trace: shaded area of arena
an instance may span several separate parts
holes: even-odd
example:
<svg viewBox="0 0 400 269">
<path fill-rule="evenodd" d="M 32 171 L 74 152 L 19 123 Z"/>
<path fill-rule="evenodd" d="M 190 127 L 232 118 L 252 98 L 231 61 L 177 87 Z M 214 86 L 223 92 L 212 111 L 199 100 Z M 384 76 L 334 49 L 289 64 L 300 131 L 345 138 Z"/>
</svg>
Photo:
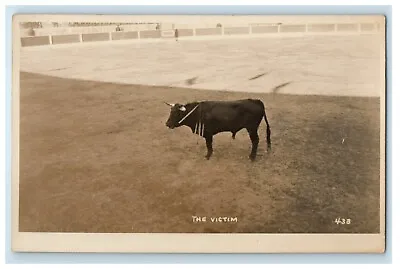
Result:
<svg viewBox="0 0 400 269">
<path fill-rule="evenodd" d="M 153 87 L 66 79 L 21 72 L 20 135 L 20 199 L 19 230 L 26 232 L 197 232 L 341 233 L 345 232 L 364 233 L 379 232 L 379 98 L 367 97 L 334 97 L 191 90 L 175 87 Z M 228 133 L 215 136 L 213 160 L 204 161 L 205 142 L 185 128 L 170 130 L 164 126 L 170 110 L 162 101 L 183 102 L 197 100 L 230 100 L 249 97 L 262 99 L 265 104 L 272 131 L 272 154 L 265 155 L 265 125 L 261 125 L 259 133 L 261 140 L 258 160 L 252 164 L 248 159 L 250 142 L 245 131 L 239 132 L 233 141 Z M 192 223 L 193 215 L 213 217 L 237 217 L 238 222 L 222 223 Z M 338 225 L 333 222 L 338 217 L 352 219 L 352 225 Z"/>
</svg>

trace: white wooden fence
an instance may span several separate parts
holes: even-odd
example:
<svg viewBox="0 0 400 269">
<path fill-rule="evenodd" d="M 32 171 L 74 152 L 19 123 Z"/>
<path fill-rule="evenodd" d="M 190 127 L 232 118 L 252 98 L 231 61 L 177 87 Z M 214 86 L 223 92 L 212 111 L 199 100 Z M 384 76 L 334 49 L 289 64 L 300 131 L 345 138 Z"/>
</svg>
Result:
<svg viewBox="0 0 400 269">
<path fill-rule="evenodd" d="M 194 38 L 202 36 L 212 36 L 219 37 L 246 35 L 269 35 L 278 34 L 283 35 L 287 34 L 300 33 L 312 35 L 315 34 L 341 34 L 372 33 L 382 31 L 383 27 L 377 23 L 331 23 L 315 24 L 282 24 L 237 26 L 227 27 L 191 28 L 160 30 L 152 30 L 154 29 L 132 31 L 123 27 L 123 31 L 115 31 L 115 28 L 103 27 L 107 31 L 95 33 L 73 33 L 26 37 L 21 37 L 21 47 L 51 45 L 61 44 L 104 41 L 130 40 L 171 38 L 175 38 L 175 30 L 180 38 L 185 38 L 189 37 Z M 75 31 L 81 27 L 76 27 Z"/>
</svg>

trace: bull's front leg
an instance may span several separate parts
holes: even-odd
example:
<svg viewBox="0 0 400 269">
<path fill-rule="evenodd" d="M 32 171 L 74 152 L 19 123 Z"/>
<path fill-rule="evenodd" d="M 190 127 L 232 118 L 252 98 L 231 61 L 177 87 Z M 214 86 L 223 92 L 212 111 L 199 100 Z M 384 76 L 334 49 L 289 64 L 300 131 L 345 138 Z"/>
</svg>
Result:
<svg viewBox="0 0 400 269">
<path fill-rule="evenodd" d="M 207 155 L 205 157 L 208 161 L 213 153 L 212 143 L 213 141 L 213 136 L 209 136 L 209 135 L 205 137 L 206 141 L 207 151 Z"/>
</svg>

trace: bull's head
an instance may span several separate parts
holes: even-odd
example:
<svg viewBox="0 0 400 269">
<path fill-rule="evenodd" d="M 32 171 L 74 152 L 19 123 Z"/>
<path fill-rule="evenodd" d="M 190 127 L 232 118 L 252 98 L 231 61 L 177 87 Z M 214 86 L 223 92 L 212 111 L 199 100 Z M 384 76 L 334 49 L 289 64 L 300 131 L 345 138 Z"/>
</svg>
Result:
<svg viewBox="0 0 400 269">
<path fill-rule="evenodd" d="M 164 103 L 171 107 L 171 110 L 170 115 L 165 125 L 171 129 L 181 126 L 180 120 L 186 115 L 186 108 L 184 105 L 178 104 L 174 104 L 166 103 L 166 102 Z"/>
</svg>

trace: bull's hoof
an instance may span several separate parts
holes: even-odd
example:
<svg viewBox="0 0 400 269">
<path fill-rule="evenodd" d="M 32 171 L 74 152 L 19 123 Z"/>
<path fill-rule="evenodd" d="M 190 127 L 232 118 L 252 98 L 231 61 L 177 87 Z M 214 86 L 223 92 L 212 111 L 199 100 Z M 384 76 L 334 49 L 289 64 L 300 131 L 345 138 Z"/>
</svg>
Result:
<svg viewBox="0 0 400 269">
<path fill-rule="evenodd" d="M 256 157 L 255 155 L 249 155 L 249 158 L 252 162 L 255 161 Z"/>
<path fill-rule="evenodd" d="M 211 156 L 207 155 L 205 157 L 206 160 L 209 160 Z"/>
</svg>

